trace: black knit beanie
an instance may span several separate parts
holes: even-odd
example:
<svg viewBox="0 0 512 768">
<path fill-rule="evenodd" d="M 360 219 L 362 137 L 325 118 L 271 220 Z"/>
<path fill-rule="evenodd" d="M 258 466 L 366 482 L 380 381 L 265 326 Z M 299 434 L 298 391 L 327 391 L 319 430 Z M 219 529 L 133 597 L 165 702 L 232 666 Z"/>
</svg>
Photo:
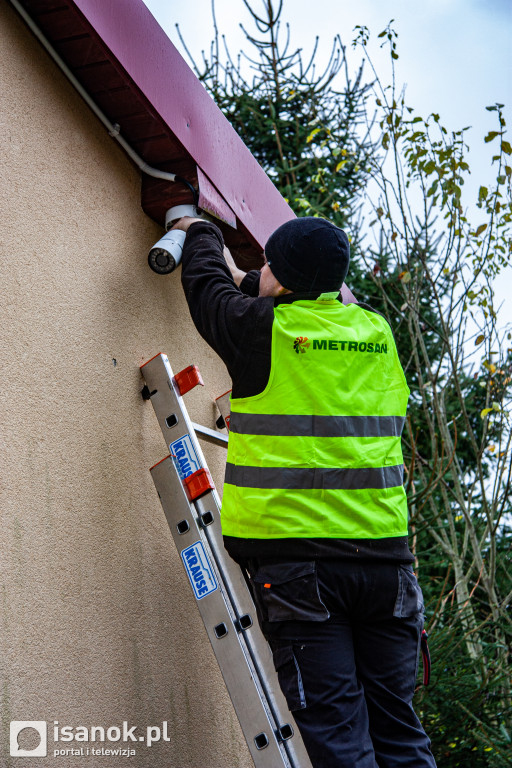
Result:
<svg viewBox="0 0 512 768">
<path fill-rule="evenodd" d="M 265 247 L 265 254 L 272 273 L 284 288 L 296 292 L 326 292 L 339 290 L 347 274 L 350 256 L 349 239 L 344 231 L 326 220 L 314 217 L 301 217 L 289 221 L 280 226 L 270 237 Z"/>
</svg>

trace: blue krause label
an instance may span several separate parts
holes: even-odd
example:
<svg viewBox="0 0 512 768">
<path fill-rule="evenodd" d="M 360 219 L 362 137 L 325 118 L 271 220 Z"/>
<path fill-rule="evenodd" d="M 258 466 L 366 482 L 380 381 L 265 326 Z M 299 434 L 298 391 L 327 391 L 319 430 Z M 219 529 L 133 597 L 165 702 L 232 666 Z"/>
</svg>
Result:
<svg viewBox="0 0 512 768">
<path fill-rule="evenodd" d="M 197 600 L 200 600 L 217 589 L 217 582 L 203 545 L 202 541 L 198 541 L 181 552 L 182 559 Z"/>
<path fill-rule="evenodd" d="M 201 468 L 201 465 L 192 441 L 189 435 L 186 435 L 169 444 L 169 450 L 181 481 Z"/>
</svg>

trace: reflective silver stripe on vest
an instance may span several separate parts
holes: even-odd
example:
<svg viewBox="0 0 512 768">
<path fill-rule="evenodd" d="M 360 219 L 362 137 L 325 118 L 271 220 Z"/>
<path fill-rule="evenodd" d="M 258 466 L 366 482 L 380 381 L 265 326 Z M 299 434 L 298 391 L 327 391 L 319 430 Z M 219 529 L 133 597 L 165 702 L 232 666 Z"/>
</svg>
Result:
<svg viewBox="0 0 512 768">
<path fill-rule="evenodd" d="M 236 412 L 231 412 L 230 431 L 234 433 L 274 436 L 300 437 L 305 436 L 328 437 L 400 437 L 405 421 L 405 417 L 395 416 L 339 416 L 283 415 L 247 414 Z"/>
<path fill-rule="evenodd" d="M 240 487 L 246 487 L 262 489 L 307 490 L 314 489 L 337 490 L 354 490 L 391 488 L 403 485 L 403 464 L 399 465 L 374 468 L 290 468 L 245 466 L 228 463 L 226 467 L 225 482 Z"/>
</svg>

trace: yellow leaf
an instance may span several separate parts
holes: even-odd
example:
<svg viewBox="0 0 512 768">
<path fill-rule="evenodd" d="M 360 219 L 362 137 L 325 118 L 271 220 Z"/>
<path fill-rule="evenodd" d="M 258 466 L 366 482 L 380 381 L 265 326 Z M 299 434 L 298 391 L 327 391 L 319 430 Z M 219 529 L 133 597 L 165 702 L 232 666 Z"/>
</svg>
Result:
<svg viewBox="0 0 512 768">
<path fill-rule="evenodd" d="M 398 276 L 402 283 L 406 284 L 410 282 L 411 280 L 411 273 L 408 271 L 403 271 Z"/>
<path fill-rule="evenodd" d="M 483 419 L 494 409 L 490 408 L 486 408 L 482 410 L 480 415 L 482 419 Z"/>
<path fill-rule="evenodd" d="M 337 163 L 335 170 L 336 172 L 340 170 L 348 161 L 349 160 L 344 159 Z"/>
<path fill-rule="evenodd" d="M 316 135 L 320 132 L 321 129 L 319 128 L 315 128 L 309 135 L 306 140 L 308 144 L 309 143 L 312 143 L 311 142 L 315 136 Z"/>
</svg>

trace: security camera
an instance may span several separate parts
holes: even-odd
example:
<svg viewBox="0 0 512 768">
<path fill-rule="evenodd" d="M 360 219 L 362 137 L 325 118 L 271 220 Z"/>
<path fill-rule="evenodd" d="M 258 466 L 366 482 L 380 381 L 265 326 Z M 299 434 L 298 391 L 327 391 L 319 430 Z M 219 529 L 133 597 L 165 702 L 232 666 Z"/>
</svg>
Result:
<svg viewBox="0 0 512 768">
<path fill-rule="evenodd" d="M 171 229 L 174 223 L 184 216 L 199 217 L 200 213 L 195 205 L 182 205 L 175 206 L 167 210 L 165 218 L 165 225 L 167 232 L 153 247 L 149 252 L 148 263 L 152 270 L 158 274 L 168 274 L 174 270 L 181 260 L 183 245 L 187 234 L 183 231 L 178 229 L 174 230 Z"/>
</svg>

